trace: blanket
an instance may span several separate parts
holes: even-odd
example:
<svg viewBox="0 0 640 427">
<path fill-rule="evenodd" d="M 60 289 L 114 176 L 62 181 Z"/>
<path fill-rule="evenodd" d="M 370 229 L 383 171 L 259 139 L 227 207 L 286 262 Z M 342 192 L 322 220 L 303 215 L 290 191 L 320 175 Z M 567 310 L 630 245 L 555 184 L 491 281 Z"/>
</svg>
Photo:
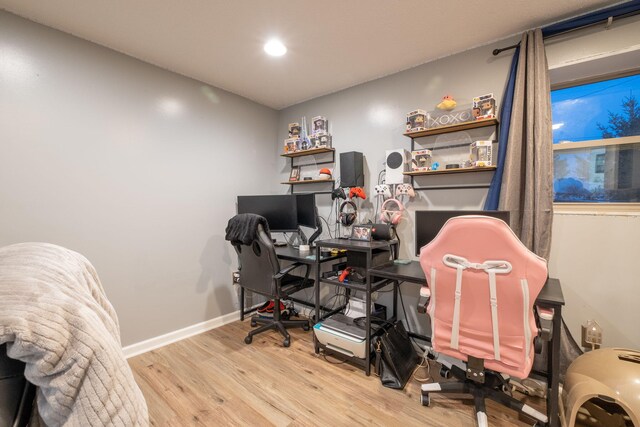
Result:
<svg viewBox="0 0 640 427">
<path fill-rule="evenodd" d="M 8 356 L 26 362 L 25 377 L 37 387 L 37 411 L 44 424 L 52 426 L 148 426 L 148 415 L 145 400 L 122 353 L 117 315 L 107 299 L 95 269 L 87 259 L 78 253 L 55 245 L 42 243 L 21 243 L 0 248 L 0 344 L 7 342 Z"/>
</svg>

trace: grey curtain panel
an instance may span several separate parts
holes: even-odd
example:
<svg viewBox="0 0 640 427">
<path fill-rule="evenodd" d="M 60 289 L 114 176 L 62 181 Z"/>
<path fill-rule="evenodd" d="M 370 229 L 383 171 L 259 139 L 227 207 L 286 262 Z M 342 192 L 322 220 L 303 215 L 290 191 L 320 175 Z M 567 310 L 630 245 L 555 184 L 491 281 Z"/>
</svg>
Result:
<svg viewBox="0 0 640 427">
<path fill-rule="evenodd" d="M 499 205 L 499 210 L 507 210 L 511 212 L 511 227 L 528 248 L 543 258 L 548 259 L 550 250 L 553 214 L 553 163 L 551 117 L 550 85 L 542 33 L 540 29 L 523 34 L 520 44 L 519 64 L 516 77 L 512 112 Z"/>
</svg>

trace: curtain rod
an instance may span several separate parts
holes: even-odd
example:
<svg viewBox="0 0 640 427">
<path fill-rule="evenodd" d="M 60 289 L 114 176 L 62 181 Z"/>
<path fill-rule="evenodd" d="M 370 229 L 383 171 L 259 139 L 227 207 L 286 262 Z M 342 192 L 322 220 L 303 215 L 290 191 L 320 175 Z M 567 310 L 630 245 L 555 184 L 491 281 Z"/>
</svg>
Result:
<svg viewBox="0 0 640 427">
<path fill-rule="evenodd" d="M 610 16 L 606 19 L 600 20 L 596 22 L 571 29 L 554 34 L 544 37 L 544 39 L 551 38 L 569 33 L 578 30 L 585 28 L 591 27 L 606 22 L 606 29 L 610 29 L 609 28 L 613 21 L 614 17 Z M 502 52 L 508 50 L 514 49 L 520 46 L 520 42 L 516 43 L 516 44 L 502 48 L 497 48 L 492 51 L 494 57 Z M 636 10 L 628 13 L 619 15 L 615 17 L 615 19 L 620 19 L 633 16 L 640 14 L 640 10 Z"/>
</svg>

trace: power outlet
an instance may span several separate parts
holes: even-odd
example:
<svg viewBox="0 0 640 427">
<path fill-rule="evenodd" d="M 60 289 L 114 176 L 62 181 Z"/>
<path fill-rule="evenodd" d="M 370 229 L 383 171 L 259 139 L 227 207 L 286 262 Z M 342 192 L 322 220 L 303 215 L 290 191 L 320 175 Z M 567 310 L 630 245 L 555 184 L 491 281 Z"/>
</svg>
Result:
<svg viewBox="0 0 640 427">
<path fill-rule="evenodd" d="M 240 282 L 240 275 L 239 271 L 236 271 L 232 272 L 232 283 L 235 284 L 239 284 Z"/>
<path fill-rule="evenodd" d="M 582 347 L 589 349 L 596 349 L 600 348 L 602 344 L 603 334 L 601 326 L 594 320 L 588 320 L 586 324 L 582 325 Z"/>
</svg>

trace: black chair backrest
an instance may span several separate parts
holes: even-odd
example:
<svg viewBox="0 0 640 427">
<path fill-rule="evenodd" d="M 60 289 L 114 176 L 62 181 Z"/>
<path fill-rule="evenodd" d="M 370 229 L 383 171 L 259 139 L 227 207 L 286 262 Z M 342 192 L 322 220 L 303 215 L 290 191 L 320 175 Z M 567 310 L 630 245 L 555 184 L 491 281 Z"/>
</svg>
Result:
<svg viewBox="0 0 640 427">
<path fill-rule="evenodd" d="M 257 238 L 249 245 L 237 245 L 236 247 L 240 260 L 240 282 L 241 286 L 247 289 L 260 294 L 270 296 L 276 296 L 277 292 L 276 285 L 273 276 L 280 271 L 280 265 L 271 238 L 265 231 L 262 225 L 258 225 Z"/>
<path fill-rule="evenodd" d="M 6 343 L 0 346 L 0 426 L 12 426 L 17 420 L 21 413 L 20 409 L 25 388 L 27 385 L 24 375 L 25 363 L 9 358 L 6 352 Z M 21 422 L 16 425 L 24 425 Z"/>
</svg>

